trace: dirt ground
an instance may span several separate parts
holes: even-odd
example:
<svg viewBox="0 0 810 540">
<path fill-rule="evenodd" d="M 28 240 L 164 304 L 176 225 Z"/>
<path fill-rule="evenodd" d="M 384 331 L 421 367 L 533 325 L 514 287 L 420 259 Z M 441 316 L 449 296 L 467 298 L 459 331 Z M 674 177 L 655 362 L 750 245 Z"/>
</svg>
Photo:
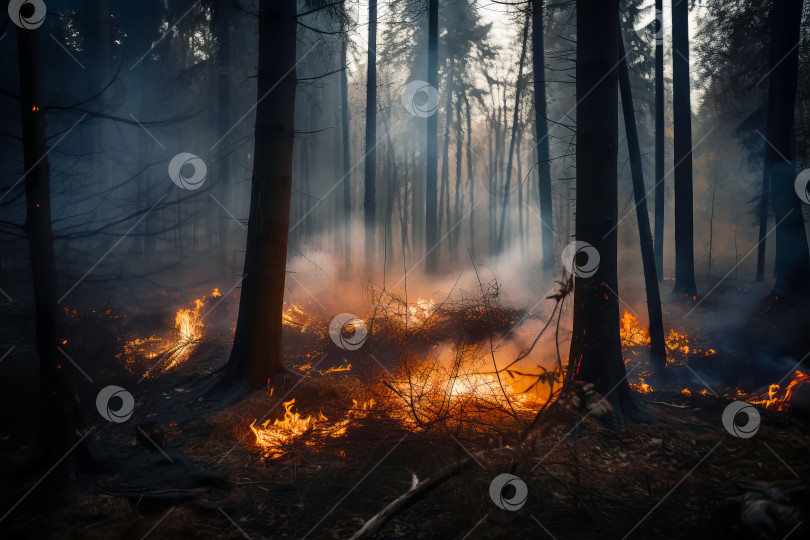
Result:
<svg viewBox="0 0 810 540">
<path fill-rule="evenodd" d="M 221 410 L 205 398 L 213 373 L 228 353 L 227 340 L 213 339 L 197 347 L 188 369 L 141 381 L 136 374 L 116 375 L 114 383 L 137 390 L 138 417 L 129 423 L 113 424 L 88 413 L 92 444 L 112 467 L 104 473 L 80 474 L 71 485 L 66 499 L 53 500 L 48 493 L 36 490 L 0 526 L 3 538 L 35 538 L 50 535 L 62 539 L 349 538 L 384 507 L 418 483 L 452 464 L 469 461 L 469 465 L 395 515 L 377 538 L 453 539 L 538 538 L 564 539 L 617 538 L 803 538 L 810 525 L 807 450 L 810 446 L 810 418 L 801 400 L 787 411 L 761 410 L 760 428 L 749 439 L 736 436 L 723 426 L 723 411 L 735 399 L 721 391 L 729 372 L 755 363 L 754 355 L 742 356 L 739 350 L 778 334 L 786 351 L 802 347 L 798 309 L 780 309 L 784 316 L 771 325 L 772 334 L 748 332 L 749 342 L 723 341 L 721 326 L 707 327 L 714 310 L 723 307 L 720 293 L 696 324 L 707 323 L 704 345 L 718 348 L 714 358 L 695 358 L 692 366 L 698 378 L 679 372 L 683 379 L 637 398 L 660 415 L 656 425 L 632 425 L 620 433 L 603 428 L 597 415 L 572 413 L 551 425 L 531 446 L 512 451 L 502 449 L 519 447 L 523 425 L 505 421 L 481 430 L 471 423 L 407 429 L 382 407 L 354 419 L 343 434 L 332 437 L 303 436 L 273 459 L 264 459 L 248 426 L 253 418 L 281 418 L 285 403 L 294 397 L 296 410 L 303 415 L 323 414 L 335 423 L 350 414 L 364 366 L 329 373 L 326 367 L 310 380 L 292 378 Z M 0 454 L 10 479 L 23 485 L 5 493 L 15 497 L 35 486 L 38 476 L 19 470 L 21 431 L 0 440 Z M 162 450 L 138 438 L 137 427 L 148 429 L 150 421 L 166 435 Z M 492 483 L 503 473 L 514 475 L 510 485 L 497 496 L 491 494 Z M 759 329 L 776 299 L 761 305 L 750 318 Z M 689 304 L 668 303 L 667 318 L 688 311 Z M 703 382 L 709 379 L 720 395 L 700 394 Z M 102 378 L 110 367 L 101 363 L 91 376 Z M 524 484 L 526 500 L 510 509 L 509 501 L 519 499 Z M 710 367 L 736 363 L 736 368 L 715 370 Z M 312 362 L 305 354 L 297 356 L 297 363 Z M 684 386 L 693 390 L 689 396 L 677 390 Z"/>
</svg>

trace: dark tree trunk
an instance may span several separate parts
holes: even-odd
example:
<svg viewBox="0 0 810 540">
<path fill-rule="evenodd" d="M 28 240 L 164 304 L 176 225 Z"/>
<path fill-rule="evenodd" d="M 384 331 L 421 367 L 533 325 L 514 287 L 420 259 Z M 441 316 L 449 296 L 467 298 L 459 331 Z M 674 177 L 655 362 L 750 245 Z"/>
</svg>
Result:
<svg viewBox="0 0 810 540">
<path fill-rule="evenodd" d="M 232 45 L 234 29 L 233 21 L 236 13 L 230 2 L 221 2 L 216 4 L 214 13 L 219 46 L 217 58 L 218 75 L 217 124 L 220 133 L 226 133 L 232 126 L 231 110 L 233 73 L 234 65 L 232 53 Z M 233 248 L 231 240 L 232 220 L 225 210 L 217 205 L 216 210 L 218 214 L 217 241 L 217 248 L 219 252 L 218 269 L 222 279 L 232 280 L 233 265 L 229 263 L 233 260 Z M 224 147 L 219 157 L 218 172 L 214 189 L 219 200 L 226 209 L 231 207 L 232 184 L 230 174 L 231 158 L 232 150 Z"/>
<path fill-rule="evenodd" d="M 458 225 L 461 218 L 461 192 L 463 132 L 461 122 L 461 115 L 462 103 L 461 96 L 464 92 L 457 92 L 456 97 L 455 120 L 456 145 L 455 168 L 455 182 L 454 219 L 454 224 Z M 458 248 L 460 241 L 461 227 L 457 227 L 452 234 L 453 240 L 450 251 L 450 259 L 453 263 L 458 260 Z"/>
<path fill-rule="evenodd" d="M 601 0 L 597 2 L 577 0 L 577 47 L 576 80 L 577 107 L 576 154 L 577 187 L 576 192 L 576 241 L 591 243 L 600 256 L 600 264 L 592 277 L 576 277 L 574 299 L 572 340 L 569 358 L 570 378 L 593 383 L 597 392 L 606 397 L 614 412 L 614 427 L 621 429 L 628 420 L 642 419 L 644 412 L 636 402 L 626 377 L 620 341 L 618 300 L 613 291 L 618 292 L 616 227 L 618 216 L 617 181 L 618 115 L 618 58 L 620 33 L 618 0 Z"/>
<path fill-rule="evenodd" d="M 758 210 L 759 225 L 758 242 L 756 281 L 760 282 L 764 280 L 767 227 L 769 214 L 770 184 L 768 170 L 766 166 L 763 171 L 761 193 Z M 765 143 L 767 153 L 767 143 Z"/>
<path fill-rule="evenodd" d="M 641 154 L 635 118 L 629 74 L 623 40 L 619 38 L 619 50 L 621 61 L 619 67 L 619 82 L 625 128 L 628 146 L 638 227 L 647 301 L 650 337 L 650 364 L 656 375 L 663 376 L 666 366 L 666 353 L 661 302 L 654 256 L 653 240 L 651 234 Z"/>
<path fill-rule="evenodd" d="M 655 5 L 657 22 L 660 26 L 656 33 L 655 64 L 655 180 L 654 203 L 655 207 L 654 220 L 655 225 L 654 240 L 655 262 L 658 280 L 663 281 L 663 262 L 664 240 L 665 208 L 665 132 L 664 121 L 665 117 L 664 62 L 664 45 L 662 37 L 663 31 L 663 0 L 656 0 Z"/>
<path fill-rule="evenodd" d="M 537 148 L 539 195 L 539 205 L 541 224 L 542 256 L 542 266 L 545 276 L 549 277 L 554 272 L 555 262 L 555 254 L 553 234 L 552 201 L 550 162 L 550 153 L 548 137 L 547 106 L 545 75 L 544 32 L 543 21 L 543 0 L 532 0 L 532 47 L 533 61 L 535 121 Z"/>
<path fill-rule="evenodd" d="M 244 269 L 237 324 L 231 356 L 219 387 L 229 398 L 266 387 L 269 381 L 282 367 L 282 317 L 291 197 L 296 76 L 289 72 L 296 63 L 296 0 L 261 0 L 259 6 L 259 42 L 257 96 L 264 96 L 275 83 L 273 98 L 259 101 L 256 110 L 254 161 Z"/>
<path fill-rule="evenodd" d="M 366 96 L 365 165 L 364 206 L 365 249 L 367 266 L 372 264 L 375 252 L 376 210 L 376 115 L 377 106 L 376 89 L 377 84 L 376 61 L 377 0 L 369 0 L 368 57 Z"/>
<path fill-rule="evenodd" d="M 775 268 L 776 282 L 773 294 L 784 294 L 798 291 L 807 285 L 810 272 L 810 257 L 800 201 L 794 190 L 795 173 L 793 151 L 794 116 L 797 88 L 799 61 L 799 43 L 803 0 L 780 0 L 773 5 L 770 54 L 772 70 L 769 77 L 768 112 L 766 138 L 765 166 L 770 177 L 772 204 L 777 225 L 775 237 L 776 247 Z"/>
<path fill-rule="evenodd" d="M 34 294 L 35 343 L 39 366 L 40 392 L 43 416 L 40 427 L 40 456 L 46 465 L 57 464 L 77 441 L 77 432 L 84 429 L 82 414 L 66 370 L 59 367 L 63 360 L 58 350 L 60 333 L 63 329 L 62 312 L 58 307 L 57 282 L 51 219 L 51 196 L 45 117 L 39 91 L 40 83 L 37 71 L 41 65 L 36 49 L 36 31 L 17 29 L 17 36 L 23 156 L 25 175 L 25 191 L 26 217 L 24 229 L 28 239 Z M 76 462 L 71 455 L 51 480 L 73 474 Z"/>
<path fill-rule="evenodd" d="M 341 50 L 341 72 L 340 76 L 341 92 L 341 119 L 342 135 L 341 139 L 342 145 L 342 167 L 343 189 L 343 233 L 344 255 L 344 275 L 348 276 L 351 268 L 351 223 L 352 217 L 351 204 L 351 166 L 350 159 L 351 155 L 350 124 L 350 115 L 348 96 L 347 56 L 348 38 L 342 41 Z"/>
<path fill-rule="evenodd" d="M 528 37 L 528 31 L 530 20 L 530 14 L 527 12 L 522 34 L 522 44 L 516 86 L 515 104 L 513 114 L 512 127 L 507 161 L 506 176 L 504 185 L 502 209 L 497 244 L 497 252 L 501 253 L 504 249 L 506 222 L 506 214 L 509 206 L 511 183 L 512 179 L 511 174 L 513 162 L 514 151 L 517 138 L 517 132 L 519 125 L 519 111 L 521 92 L 523 85 L 523 74 L 527 49 Z M 519 183 L 520 179 L 515 180 Z"/>
<path fill-rule="evenodd" d="M 438 163 L 438 116 L 435 112 L 427 118 L 426 164 L 425 207 L 426 212 L 425 221 L 425 228 L 426 272 L 436 272 L 438 265 L 438 250 L 434 249 L 438 237 L 437 220 L 437 185 Z M 428 83 L 438 89 L 438 0 L 428 0 Z"/>
<path fill-rule="evenodd" d="M 672 11 L 673 45 L 673 100 L 674 122 L 674 155 L 675 233 L 676 277 L 673 292 L 694 297 L 697 293 L 694 268 L 693 207 L 691 112 L 688 13 L 688 1 L 673 1 Z"/>
<path fill-rule="evenodd" d="M 445 127 L 442 151 L 442 163 L 440 181 L 440 192 L 439 199 L 440 203 L 438 225 L 438 234 L 441 234 L 443 221 L 445 223 L 445 228 L 449 231 L 451 227 L 450 218 L 447 202 L 449 199 L 449 162 L 450 130 L 452 115 L 452 93 L 450 89 L 450 84 L 446 84 L 446 90 L 447 94 Z"/>
<path fill-rule="evenodd" d="M 464 98 L 466 113 L 467 139 L 467 151 L 466 155 L 467 161 L 467 170 L 469 193 L 470 198 L 469 203 L 470 207 L 469 218 L 470 237 L 469 246 L 470 253 L 475 256 L 475 199 L 475 184 L 473 162 L 471 127 L 471 112 L 469 100 L 465 93 Z"/>
</svg>

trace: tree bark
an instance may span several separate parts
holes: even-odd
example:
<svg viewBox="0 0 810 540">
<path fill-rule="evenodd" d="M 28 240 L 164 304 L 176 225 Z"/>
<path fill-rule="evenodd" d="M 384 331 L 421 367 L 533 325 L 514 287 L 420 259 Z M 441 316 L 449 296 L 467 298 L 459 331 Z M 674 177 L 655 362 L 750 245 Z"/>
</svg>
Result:
<svg viewBox="0 0 810 540">
<path fill-rule="evenodd" d="M 343 236 L 344 258 L 344 275 L 348 276 L 351 269 L 351 223 L 352 219 L 351 186 L 351 165 L 350 114 L 348 96 L 347 55 L 348 37 L 341 42 L 341 73 L 340 77 L 341 93 L 341 99 L 342 155 L 343 201 Z"/>
<path fill-rule="evenodd" d="M 763 169 L 761 193 L 758 210 L 758 214 L 759 224 L 756 281 L 760 282 L 764 281 L 767 228 L 770 204 L 769 202 L 770 196 L 770 184 L 767 166 Z M 766 152 L 767 150 L 767 142 L 766 144 Z"/>
<path fill-rule="evenodd" d="M 569 378 L 594 384 L 594 390 L 606 398 L 613 408 L 613 428 L 622 429 L 627 421 L 644 419 L 644 412 L 637 403 L 627 381 L 620 342 L 618 292 L 616 226 L 618 218 L 617 175 L 618 120 L 618 74 L 617 69 L 620 37 L 618 0 L 601 0 L 597 2 L 577 0 L 577 47 L 576 80 L 577 107 L 576 154 L 577 187 L 576 192 L 576 240 L 591 243 L 600 256 L 600 264 L 592 276 L 575 278 L 572 339 L 569 358 Z"/>
<path fill-rule="evenodd" d="M 665 210 L 665 117 L 664 62 L 664 46 L 663 39 L 659 38 L 656 42 L 655 55 L 655 180 L 654 201 L 655 209 L 654 218 L 655 222 L 654 240 L 655 262 L 658 280 L 663 282 L 663 262 L 664 240 Z M 663 0 L 655 0 L 656 16 L 661 29 L 655 35 L 662 36 L 663 18 Z"/>
<path fill-rule="evenodd" d="M 693 194 L 690 77 L 688 14 L 688 1 L 673 1 L 672 10 L 673 44 L 674 51 L 673 62 L 674 155 L 675 233 L 676 279 L 673 292 L 693 297 L 697 295 L 694 267 Z"/>
<path fill-rule="evenodd" d="M 66 370 L 60 369 L 63 360 L 58 350 L 60 344 L 59 335 L 63 328 L 62 311 L 58 308 L 57 283 L 51 216 L 51 194 L 46 131 L 43 104 L 40 100 L 40 83 L 37 71 L 41 63 L 37 50 L 36 32 L 17 28 L 17 39 L 20 93 L 19 98 L 21 116 L 26 214 L 24 229 L 28 240 L 34 293 L 35 344 L 39 365 L 40 392 L 43 414 L 39 435 L 40 441 L 39 455 L 47 465 L 56 464 L 76 442 L 78 431 L 85 429 L 81 409 Z M 61 478 L 75 471 L 75 454 L 69 457 L 54 478 Z"/>
<path fill-rule="evenodd" d="M 553 234 L 552 197 L 550 163 L 550 153 L 548 137 L 547 106 L 545 71 L 543 4 L 541 0 L 532 0 L 532 42 L 534 89 L 535 123 L 537 146 L 539 198 L 539 205 L 541 225 L 542 259 L 542 268 L 546 277 L 550 277 L 554 273 L 555 263 L 555 254 Z"/>
<path fill-rule="evenodd" d="M 425 207 L 426 212 L 425 221 L 425 270 L 429 273 L 436 272 L 438 265 L 438 251 L 434 249 L 438 238 L 437 229 L 437 185 L 438 163 L 438 116 L 435 112 L 427 118 L 426 164 Z M 428 83 L 438 89 L 438 0 L 428 0 Z"/>
<path fill-rule="evenodd" d="M 770 177 L 772 202 L 776 223 L 775 243 L 776 247 L 775 268 L 776 281 L 773 292 L 777 294 L 794 293 L 806 287 L 810 273 L 810 257 L 800 201 L 796 195 L 794 188 L 795 176 L 793 142 L 799 59 L 799 43 L 803 0 L 781 0 L 774 3 L 772 16 L 769 84 L 765 166 Z"/>
<path fill-rule="evenodd" d="M 251 196 L 241 296 L 233 348 L 219 388 L 228 397 L 235 397 L 266 387 L 269 381 L 282 367 L 282 318 L 291 197 L 296 79 L 294 73 L 288 73 L 296 63 L 296 0 L 260 0 L 257 96 L 264 96 L 274 84 L 273 99 L 260 100 L 257 106 Z"/>
<path fill-rule="evenodd" d="M 369 0 L 369 16 L 366 96 L 365 165 L 364 210 L 365 248 L 367 266 L 372 264 L 375 252 L 376 214 L 376 114 L 377 107 L 376 90 L 377 85 L 376 58 L 377 0 Z"/>
<path fill-rule="evenodd" d="M 469 222 L 470 238 L 469 245 L 470 253 L 475 257 L 475 238 L 475 185 L 472 146 L 471 112 L 469 100 L 465 93 L 464 98 L 466 113 L 467 139 L 467 150 L 466 154 L 467 162 L 467 171 L 470 203 Z"/>
<path fill-rule="evenodd" d="M 619 38 L 619 52 L 621 60 L 619 66 L 619 83 L 625 128 L 628 146 L 638 227 L 647 301 L 650 338 L 650 364 L 656 375 L 663 376 L 666 368 L 666 351 L 661 303 L 648 210 L 640 146 L 635 118 L 630 80 L 623 39 Z"/>
</svg>

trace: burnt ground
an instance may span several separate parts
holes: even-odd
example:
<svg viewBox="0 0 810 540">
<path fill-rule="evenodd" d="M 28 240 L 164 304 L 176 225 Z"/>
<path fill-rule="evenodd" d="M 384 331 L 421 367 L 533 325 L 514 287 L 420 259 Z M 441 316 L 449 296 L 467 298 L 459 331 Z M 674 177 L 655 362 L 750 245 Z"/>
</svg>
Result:
<svg viewBox="0 0 810 540">
<path fill-rule="evenodd" d="M 353 370 L 328 373 L 324 370 L 303 381 L 294 377 L 274 386 L 272 395 L 260 391 L 221 411 L 204 397 L 214 371 L 228 352 L 226 340 L 212 340 L 199 345 L 186 369 L 139 382 L 138 375 L 114 372 L 110 363 L 99 362 L 88 374 L 97 382 L 81 387 L 92 442 L 110 469 L 104 473 L 80 473 L 61 500 L 35 486 L 45 471 L 27 471 L 23 466 L 36 425 L 18 404 L 30 390 L 21 385 L 3 395 L 7 411 L 14 402 L 18 411 L 0 445 L 0 454 L 9 488 L 4 489 L 3 508 L 10 508 L 33 486 L 31 493 L 0 525 L 2 538 L 244 538 L 349 538 L 370 518 L 420 480 L 453 463 L 471 459 L 468 454 L 519 445 L 519 426 L 505 422 L 486 430 L 438 425 L 426 430 L 407 430 L 383 410 L 355 419 L 343 436 L 307 440 L 306 436 L 277 459 L 263 461 L 247 426 L 255 418 L 282 416 L 281 402 L 296 397 L 296 410 L 306 415 L 321 412 L 331 420 L 343 419 L 360 391 L 355 381 L 364 369 L 356 361 Z M 736 438 L 722 426 L 722 413 L 733 398 L 720 390 L 730 370 L 711 368 L 735 362 L 737 371 L 755 362 L 754 354 L 742 355 L 739 350 L 764 350 L 765 339 L 781 344 L 778 357 L 801 347 L 801 309 L 778 305 L 779 318 L 771 314 L 778 299 L 766 299 L 750 318 L 752 327 L 738 327 L 746 338 L 715 344 L 717 356 L 691 359 L 697 373 L 717 386 L 718 395 L 659 390 L 638 397 L 661 416 L 658 425 L 632 425 L 620 433 L 604 429 L 595 414 L 581 422 L 575 413 L 554 421 L 533 447 L 520 452 L 478 453 L 474 463 L 396 515 L 377 537 L 382 538 L 764 538 L 805 537 L 810 520 L 806 479 L 809 475 L 810 421 L 801 397 L 787 412 L 761 410 L 761 426 L 752 438 Z M 101 382 L 134 389 L 137 413 L 123 425 L 103 421 L 93 408 L 94 393 Z M 494 478 L 505 471 L 518 477 L 528 489 L 525 505 L 514 511 L 497 508 L 488 491 Z M 137 437 L 136 426 L 159 425 L 166 437 L 162 452 Z M 702 311 L 711 319 L 722 304 L 716 298 Z M 775 361 L 762 381 L 774 381 L 781 364 Z M 690 306 L 669 302 L 667 318 Z M 706 330 L 711 337 L 727 332 L 727 325 Z M 673 387 L 701 388 L 699 381 L 689 380 Z M 770 331 L 759 329 L 767 319 Z M 749 384 L 760 389 L 765 382 Z"/>
</svg>

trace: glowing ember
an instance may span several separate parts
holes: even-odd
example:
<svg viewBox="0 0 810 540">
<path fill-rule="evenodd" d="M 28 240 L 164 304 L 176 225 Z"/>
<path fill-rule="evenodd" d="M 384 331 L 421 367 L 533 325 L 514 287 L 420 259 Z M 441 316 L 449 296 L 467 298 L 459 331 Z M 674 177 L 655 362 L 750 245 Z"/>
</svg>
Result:
<svg viewBox="0 0 810 540">
<path fill-rule="evenodd" d="M 643 378 L 639 378 L 639 383 L 630 383 L 630 386 L 640 393 L 649 393 L 653 392 L 653 388 L 645 382 Z"/>
<path fill-rule="evenodd" d="M 767 394 L 746 400 L 755 405 L 763 405 L 767 410 L 785 411 L 790 407 L 789 403 L 794 391 L 807 382 L 810 378 L 808 375 L 800 371 L 796 370 L 784 390 L 777 384 L 771 384 Z"/>
<path fill-rule="evenodd" d="M 305 332 L 313 322 L 313 318 L 299 305 L 290 303 L 282 312 L 282 324 L 287 327 L 293 328 L 301 332 Z"/>
</svg>

